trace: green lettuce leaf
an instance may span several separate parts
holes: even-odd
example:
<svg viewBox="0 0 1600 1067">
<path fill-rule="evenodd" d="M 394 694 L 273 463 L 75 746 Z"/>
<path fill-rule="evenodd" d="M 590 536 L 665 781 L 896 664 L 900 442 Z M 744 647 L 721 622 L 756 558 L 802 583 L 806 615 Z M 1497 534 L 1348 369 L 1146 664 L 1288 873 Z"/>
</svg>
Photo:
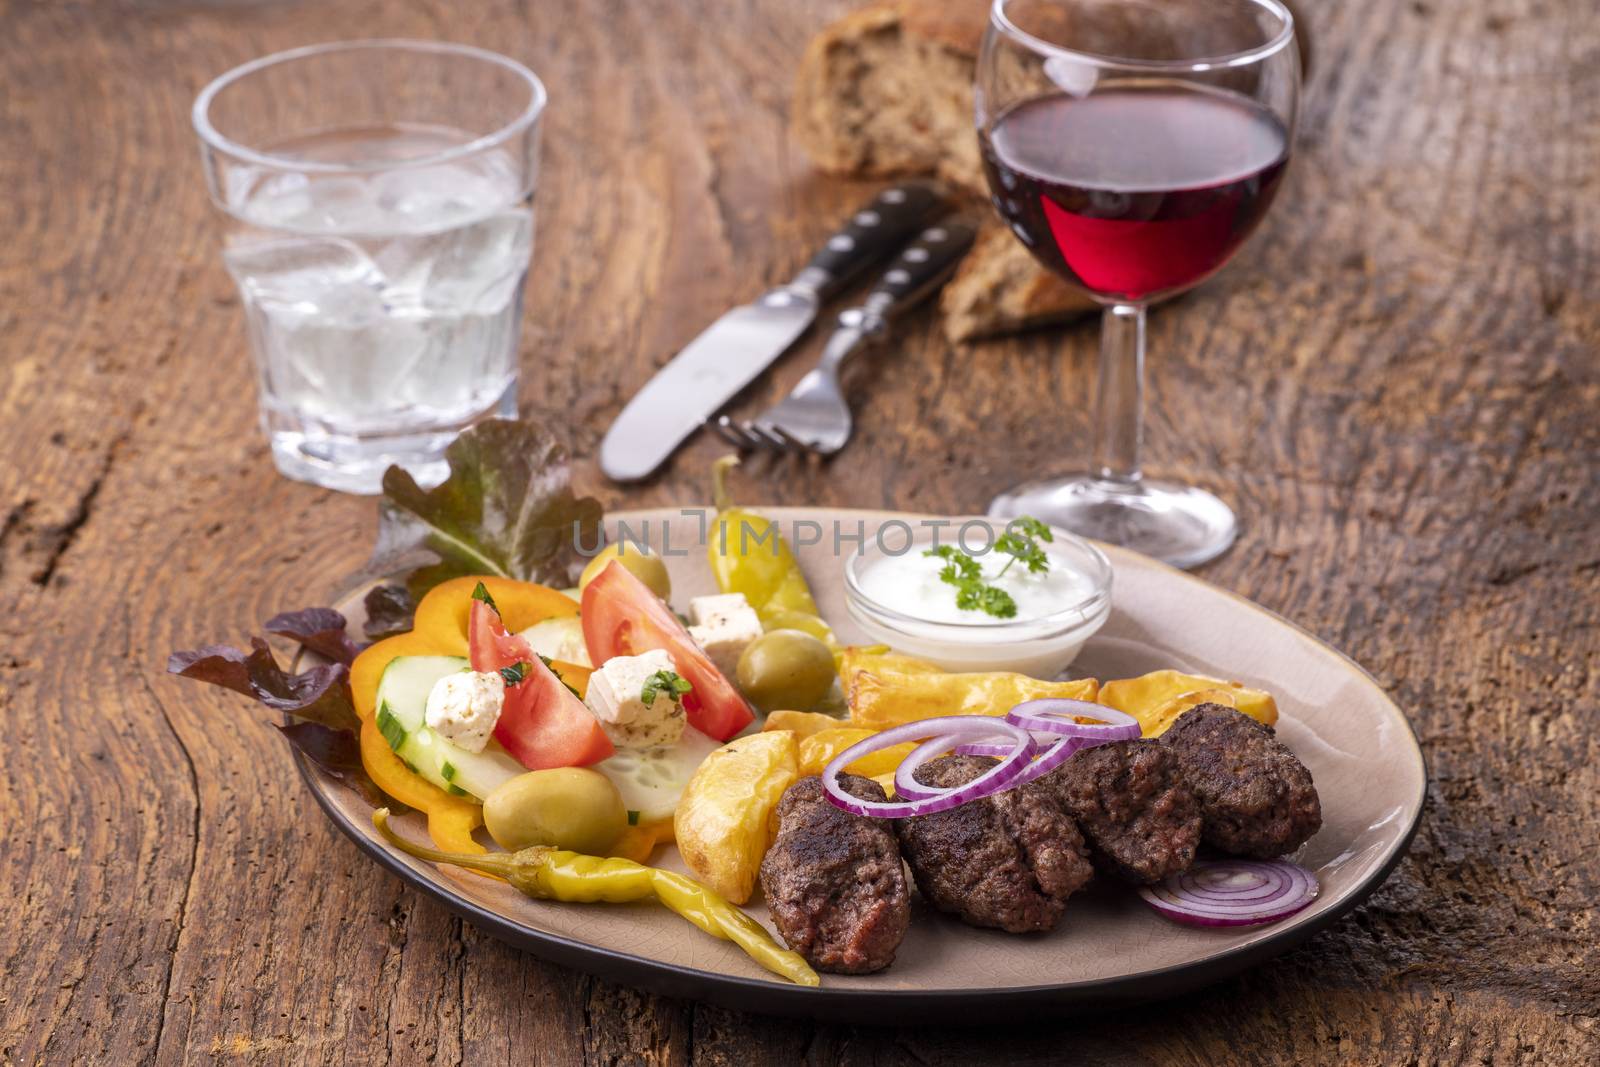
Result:
<svg viewBox="0 0 1600 1067">
<path fill-rule="evenodd" d="M 464 575 L 491 575 L 564 587 L 571 586 L 584 560 L 578 547 L 599 545 L 602 506 L 591 497 L 577 498 L 572 491 L 570 461 L 565 448 L 543 427 L 527 421 L 489 420 L 464 432 L 445 452 L 452 473 L 440 486 L 424 491 L 404 469 L 391 466 L 384 475 L 378 540 L 372 565 L 379 573 L 390 573 L 400 560 L 413 558 L 419 548 L 431 552 L 438 560 L 412 570 L 405 581 L 409 592 L 417 599 L 440 582 Z"/>
</svg>

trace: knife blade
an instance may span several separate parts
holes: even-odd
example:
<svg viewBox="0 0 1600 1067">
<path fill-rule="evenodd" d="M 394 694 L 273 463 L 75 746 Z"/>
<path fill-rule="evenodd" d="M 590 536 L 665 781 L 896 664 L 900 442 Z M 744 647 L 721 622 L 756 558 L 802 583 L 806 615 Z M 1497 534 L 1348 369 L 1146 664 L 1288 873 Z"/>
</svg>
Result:
<svg viewBox="0 0 1600 1067">
<path fill-rule="evenodd" d="M 622 409 L 602 441 L 599 458 L 602 471 L 614 481 L 638 481 L 655 472 L 689 435 L 785 352 L 814 321 L 823 302 L 869 266 L 893 253 L 943 205 L 931 185 L 909 182 L 887 189 L 857 211 L 790 282 L 776 287 L 750 303 L 727 312 L 692 341 L 655 374 Z"/>
</svg>

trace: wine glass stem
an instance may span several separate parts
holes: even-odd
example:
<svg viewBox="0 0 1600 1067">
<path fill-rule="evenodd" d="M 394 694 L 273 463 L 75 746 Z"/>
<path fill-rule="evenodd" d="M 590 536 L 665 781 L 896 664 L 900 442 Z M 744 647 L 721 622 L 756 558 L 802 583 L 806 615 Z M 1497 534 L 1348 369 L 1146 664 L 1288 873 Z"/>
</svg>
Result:
<svg viewBox="0 0 1600 1067">
<path fill-rule="evenodd" d="M 1091 471 L 1100 481 L 1132 489 L 1137 487 L 1142 475 L 1140 467 L 1146 312 L 1144 305 L 1113 305 L 1105 308 L 1103 315 L 1096 404 L 1094 446 Z"/>
</svg>

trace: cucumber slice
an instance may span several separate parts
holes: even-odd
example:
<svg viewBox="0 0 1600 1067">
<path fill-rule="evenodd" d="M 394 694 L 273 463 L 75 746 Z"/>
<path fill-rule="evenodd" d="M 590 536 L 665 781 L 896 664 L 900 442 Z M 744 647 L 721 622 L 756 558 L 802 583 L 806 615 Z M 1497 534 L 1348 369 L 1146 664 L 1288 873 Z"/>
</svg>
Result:
<svg viewBox="0 0 1600 1067">
<path fill-rule="evenodd" d="M 680 798 L 694 772 L 710 753 L 720 747 L 722 743 L 690 727 L 685 728 L 682 736 L 676 745 L 647 749 L 620 749 L 614 756 L 592 766 L 615 784 L 628 811 L 638 813 L 638 822 L 650 823 L 670 818 L 674 813 Z"/>
<path fill-rule="evenodd" d="M 526 772 L 525 768 L 492 740 L 481 753 L 473 753 L 449 742 L 426 725 L 426 701 L 435 683 L 445 675 L 469 668 L 466 658 L 443 656 L 396 657 L 386 668 L 380 680 L 377 696 L 377 725 L 392 748 L 420 776 L 455 795 L 467 795 L 482 799 L 507 780 Z"/>
<path fill-rule="evenodd" d="M 588 667 L 592 667 L 585 643 L 580 618 L 576 616 L 545 619 L 521 632 L 520 636 L 527 640 L 534 652 L 546 658 Z"/>
</svg>

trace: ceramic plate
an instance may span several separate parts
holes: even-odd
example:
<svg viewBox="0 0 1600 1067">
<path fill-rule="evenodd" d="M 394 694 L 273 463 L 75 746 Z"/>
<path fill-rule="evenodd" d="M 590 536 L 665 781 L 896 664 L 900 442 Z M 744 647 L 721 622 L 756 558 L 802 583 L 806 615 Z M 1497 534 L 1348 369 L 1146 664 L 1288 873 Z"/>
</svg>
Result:
<svg viewBox="0 0 1600 1067">
<path fill-rule="evenodd" d="M 1133 1002 L 1166 996 L 1209 983 L 1289 949 L 1363 902 L 1397 863 L 1415 831 L 1424 802 L 1425 772 L 1421 751 L 1402 712 L 1360 666 L 1267 610 L 1143 556 L 1107 547 L 1114 568 L 1113 609 L 1108 623 L 1086 647 L 1071 672 L 1109 680 L 1168 666 L 1236 680 L 1274 693 L 1282 714 L 1277 734 L 1310 769 L 1321 797 L 1325 825 L 1294 858 L 1317 872 L 1322 891 L 1313 905 L 1285 922 L 1239 931 L 1189 928 L 1158 917 L 1130 889 L 1099 883 L 1073 898 L 1061 923 L 1051 934 L 1019 936 L 968 927 L 916 903 L 911 928 L 891 969 L 868 977 L 824 976 L 822 987 L 811 990 L 773 979 L 729 944 L 709 937 L 656 906 L 569 905 L 526 900 L 502 883 L 412 860 L 376 839 L 366 801 L 302 761 L 302 771 L 319 805 L 342 831 L 384 866 L 482 929 L 541 957 L 623 983 L 748 1010 L 864 1022 L 973 1018 L 983 1019 Z M 676 607 L 714 587 L 700 544 L 701 512 L 674 509 L 619 513 L 608 518 L 684 554 L 668 557 Z M 843 641 L 860 640 L 844 607 L 843 569 L 848 550 L 836 555 L 830 536 L 797 551 L 819 604 Z M 920 517 L 879 512 L 769 508 L 787 534 L 796 522 L 871 535 L 881 523 Z M 414 815 L 398 821 L 403 833 L 425 841 L 421 820 Z M 675 849 L 665 848 L 656 862 L 682 870 Z M 360 629 L 360 599 L 340 606 Z M 748 909 L 764 923 L 768 916 L 758 897 Z"/>
</svg>

